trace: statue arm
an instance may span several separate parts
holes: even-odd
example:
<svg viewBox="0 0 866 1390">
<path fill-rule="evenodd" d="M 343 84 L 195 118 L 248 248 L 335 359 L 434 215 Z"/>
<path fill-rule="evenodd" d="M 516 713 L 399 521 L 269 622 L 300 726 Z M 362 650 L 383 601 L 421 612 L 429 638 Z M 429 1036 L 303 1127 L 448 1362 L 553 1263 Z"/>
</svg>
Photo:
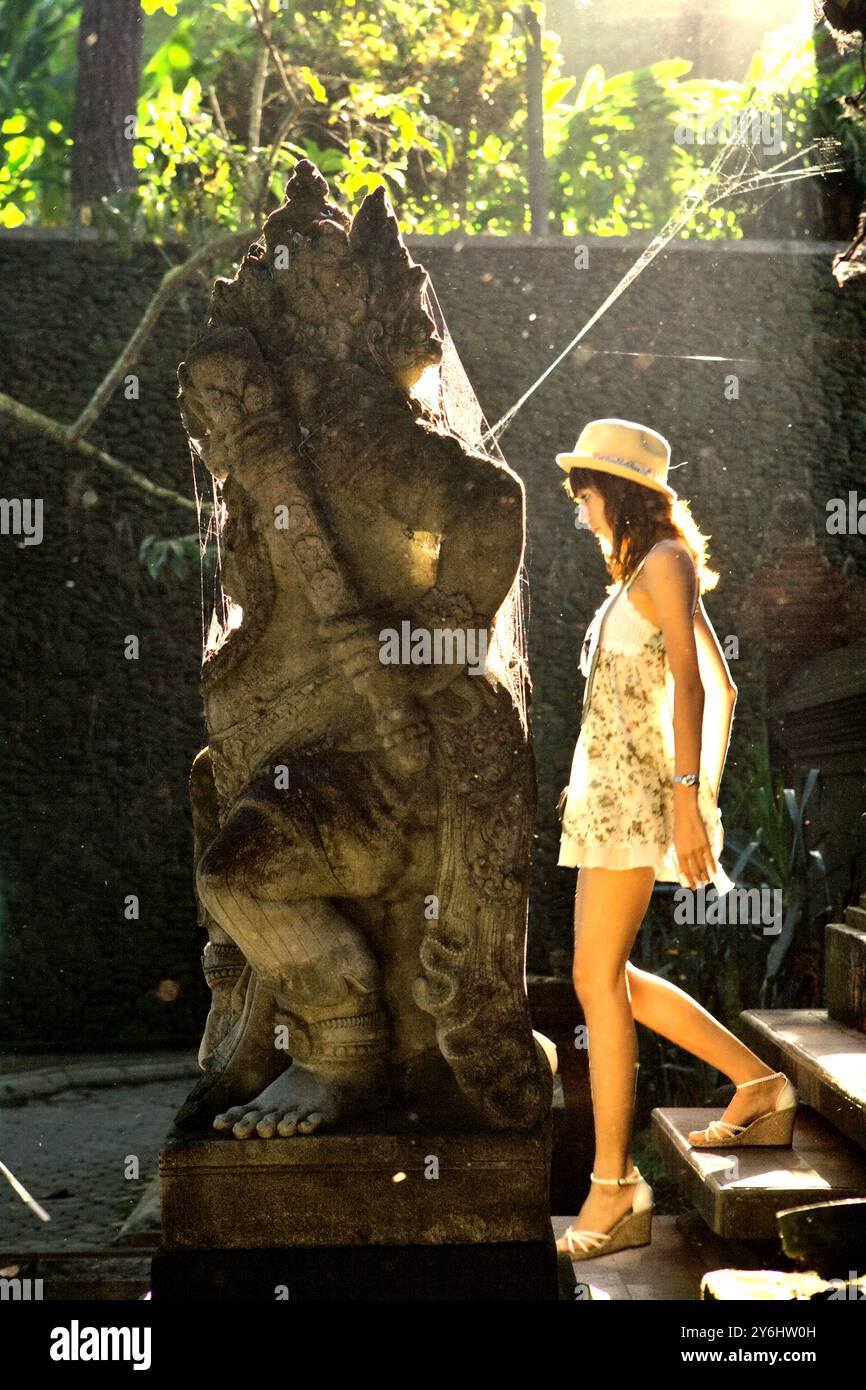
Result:
<svg viewBox="0 0 866 1390">
<path fill-rule="evenodd" d="M 310 608 L 320 621 L 321 636 L 331 643 L 333 656 L 360 697 L 369 705 L 387 762 L 396 776 L 411 774 L 425 767 L 429 754 L 429 735 L 423 717 L 389 670 L 371 659 L 359 595 L 338 554 L 323 507 L 303 465 L 299 451 L 300 429 L 278 402 L 271 374 L 252 335 L 243 328 L 216 331 L 193 349 L 178 371 L 182 414 L 188 434 L 200 442 L 202 456 L 211 472 L 220 479 L 231 477 L 254 498 L 278 565 L 278 549 L 287 547 L 303 579 Z M 277 531 L 277 507 L 285 514 L 285 527 Z"/>
<path fill-rule="evenodd" d="M 475 613 L 486 617 L 490 623 L 510 590 L 519 570 L 524 551 L 524 489 L 519 479 L 509 470 L 485 463 L 479 465 L 471 458 L 463 461 L 471 475 L 451 502 L 440 549 L 437 586 L 447 591 L 464 591 L 472 602 Z"/>
<path fill-rule="evenodd" d="M 418 488 L 418 473 L 387 488 L 389 510 L 410 528 L 430 531 L 441 538 L 435 585 L 413 604 L 409 615 L 414 627 L 445 628 L 464 635 L 465 650 L 477 652 L 479 640 L 486 642 L 493 619 L 509 592 L 519 571 L 524 549 L 525 494 L 521 481 L 511 470 L 480 456 L 467 454 L 456 439 L 429 435 L 417 465 L 427 479 L 427 487 Z M 467 663 L 411 667 L 411 678 L 418 695 L 429 695 L 451 682 Z"/>
</svg>

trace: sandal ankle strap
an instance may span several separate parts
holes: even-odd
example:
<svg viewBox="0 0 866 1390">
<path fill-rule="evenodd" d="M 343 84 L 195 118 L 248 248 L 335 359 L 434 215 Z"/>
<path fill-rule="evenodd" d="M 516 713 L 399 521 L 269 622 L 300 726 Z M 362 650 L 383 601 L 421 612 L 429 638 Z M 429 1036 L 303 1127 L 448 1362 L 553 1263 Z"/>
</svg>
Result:
<svg viewBox="0 0 866 1390">
<path fill-rule="evenodd" d="M 760 1077 L 740 1084 L 736 1086 L 737 1090 L 756 1085 L 772 1079 L 787 1079 L 784 1073 L 780 1072 L 775 1072 L 766 1076 Z"/>
<path fill-rule="evenodd" d="M 603 1185 L 620 1186 L 632 1185 L 642 1181 L 642 1176 L 636 1166 L 633 1166 L 633 1174 L 627 1177 L 615 1179 L 598 1177 L 593 1173 L 590 1174 L 590 1181 Z"/>
</svg>

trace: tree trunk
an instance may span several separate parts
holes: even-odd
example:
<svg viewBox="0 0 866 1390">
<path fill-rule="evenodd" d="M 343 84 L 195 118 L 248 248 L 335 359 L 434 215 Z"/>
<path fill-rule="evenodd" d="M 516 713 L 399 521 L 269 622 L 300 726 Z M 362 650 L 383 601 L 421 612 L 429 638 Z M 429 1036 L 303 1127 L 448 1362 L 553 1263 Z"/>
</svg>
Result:
<svg viewBox="0 0 866 1390">
<path fill-rule="evenodd" d="M 84 0 L 77 45 L 78 67 L 71 175 L 71 193 L 74 208 L 91 204 L 135 184 L 132 154 L 141 65 L 141 13 L 139 0 Z"/>
<path fill-rule="evenodd" d="M 535 11 L 526 5 L 522 12 L 527 38 L 526 85 L 527 107 L 528 181 L 532 235 L 545 237 L 549 231 L 549 208 L 546 161 L 544 151 L 543 80 L 543 60 L 541 44 L 541 27 Z"/>
</svg>

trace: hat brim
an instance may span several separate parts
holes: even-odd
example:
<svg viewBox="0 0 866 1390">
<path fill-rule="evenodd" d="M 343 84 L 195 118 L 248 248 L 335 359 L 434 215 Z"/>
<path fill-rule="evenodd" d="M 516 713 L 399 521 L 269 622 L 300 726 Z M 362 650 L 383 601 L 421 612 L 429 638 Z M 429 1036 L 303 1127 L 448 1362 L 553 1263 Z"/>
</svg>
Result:
<svg viewBox="0 0 866 1390">
<path fill-rule="evenodd" d="M 668 484 L 652 479 L 647 475 L 640 474 L 622 465 L 598 460 L 594 456 L 571 453 L 561 453 L 556 455 L 556 463 L 567 473 L 573 468 L 582 468 L 606 473 L 621 477 L 638 485 L 661 492 L 673 500 L 677 500 L 678 494 Z"/>
</svg>

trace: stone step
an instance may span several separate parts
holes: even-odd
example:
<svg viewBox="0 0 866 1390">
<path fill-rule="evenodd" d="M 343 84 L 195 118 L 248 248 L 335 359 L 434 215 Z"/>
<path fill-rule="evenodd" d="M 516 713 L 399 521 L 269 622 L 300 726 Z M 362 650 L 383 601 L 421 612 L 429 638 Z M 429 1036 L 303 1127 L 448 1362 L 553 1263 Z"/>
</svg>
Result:
<svg viewBox="0 0 866 1390">
<path fill-rule="evenodd" d="M 855 1266 L 860 1266 L 866 1246 L 866 1197 L 808 1205 L 782 1212 L 777 1220 L 784 1253 L 802 1269 L 811 1270 L 826 1278 L 848 1276 Z"/>
<path fill-rule="evenodd" d="M 446 1212 L 449 1244 L 532 1244 L 542 1254 L 550 1233 L 548 1194 L 550 1129 L 491 1132 L 419 1132 L 404 1121 L 405 1128 L 370 1134 L 359 1129 L 306 1135 L 302 1145 L 289 1138 L 248 1138 L 241 1143 L 218 1135 L 169 1141 L 160 1152 L 162 1251 L 274 1251 L 313 1247 L 323 1249 L 442 1245 Z M 173 1289 L 178 1287 L 184 1269 L 193 1277 L 215 1275 L 219 1262 L 192 1262 L 161 1266 Z M 327 1265 L 299 1259 L 294 1268 L 315 1288 Z M 253 1260 L 237 1277 L 258 1279 Z"/>
<path fill-rule="evenodd" d="M 848 907 L 845 911 L 845 924 L 857 930 L 866 932 L 866 905 Z"/>
<path fill-rule="evenodd" d="M 866 1196 L 866 1160 L 856 1147 L 841 1136 L 818 1114 L 802 1105 L 796 1120 L 792 1147 L 696 1149 L 688 1145 L 688 1132 L 702 1128 L 722 1113 L 718 1108 L 671 1109 L 658 1107 L 652 1111 L 652 1138 L 660 1156 L 686 1198 L 716 1234 L 726 1239 L 767 1240 L 777 1237 L 776 1212 L 814 1202 Z"/>
<path fill-rule="evenodd" d="M 756 1271 L 732 1269 L 722 1269 L 706 1273 L 702 1281 L 701 1298 L 706 1301 L 801 1301 L 858 1300 L 866 1298 L 866 1275 L 861 1278 L 824 1280 L 814 1272 L 790 1272 L 770 1270 Z"/>
<path fill-rule="evenodd" d="M 847 1026 L 866 1032 L 866 914 L 859 909 L 849 909 L 845 917 L 857 912 L 864 917 L 864 929 L 860 929 L 852 923 L 827 925 L 825 935 L 825 996 L 829 1017 Z"/>
<path fill-rule="evenodd" d="M 801 1100 L 818 1112 L 837 1130 L 862 1148 L 866 1150 L 866 1034 L 829 1018 L 826 1010 L 748 1010 L 741 1014 L 743 1040 L 769 1065 L 786 1073 L 798 1090 Z"/>
</svg>

